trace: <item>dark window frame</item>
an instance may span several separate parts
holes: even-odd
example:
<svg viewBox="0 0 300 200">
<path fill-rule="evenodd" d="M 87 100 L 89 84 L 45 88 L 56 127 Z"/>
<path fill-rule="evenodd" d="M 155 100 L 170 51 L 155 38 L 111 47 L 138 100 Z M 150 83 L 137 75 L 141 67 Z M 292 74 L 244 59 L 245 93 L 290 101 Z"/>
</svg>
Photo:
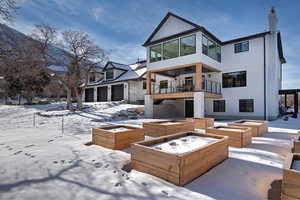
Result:
<svg viewBox="0 0 300 200">
<path fill-rule="evenodd" d="M 167 60 L 179 57 L 180 55 L 180 39 L 178 38 L 176 39 L 171 40 L 164 42 L 163 41 L 162 50 L 162 60 Z M 167 57 L 166 59 L 166 54 L 165 50 L 166 46 L 168 43 L 172 43 L 173 42 L 177 42 L 177 47 L 178 45 L 177 49 L 177 53 L 179 53 L 174 57 Z"/>
<path fill-rule="evenodd" d="M 145 80 L 143 80 L 143 90 L 146 90 L 147 88 L 147 81 Z"/>
<path fill-rule="evenodd" d="M 167 89 L 168 87 L 168 81 L 166 80 L 161 80 L 159 83 L 159 89 Z"/>
<path fill-rule="evenodd" d="M 247 87 L 247 71 L 235 71 L 237 72 L 233 72 L 223 73 L 222 76 L 222 88 L 228 88 L 243 87 Z M 234 75 L 238 73 L 244 74 L 245 77 L 243 78 L 246 80 L 237 79 L 239 78 L 238 76 L 240 75 Z M 231 76 L 232 80 L 231 85 L 229 81 L 229 76 Z M 241 74 L 240 76 L 242 76 Z"/>
<path fill-rule="evenodd" d="M 226 101 L 224 100 L 214 100 L 213 103 L 213 112 L 226 112 Z"/>
<path fill-rule="evenodd" d="M 254 112 L 254 99 L 239 99 L 239 112 Z"/>
<path fill-rule="evenodd" d="M 180 45 L 179 43 L 180 51 L 180 56 L 185 56 L 195 54 L 197 50 L 196 51 L 197 44 L 196 40 L 196 36 L 195 34 L 191 34 L 193 35 L 185 36 L 180 38 Z M 182 43 L 183 45 L 182 40 L 186 38 L 189 38 L 192 37 L 194 38 L 193 44 L 194 42 L 193 46 L 194 44 L 194 51 L 189 53 L 182 54 L 183 50 L 182 45 Z"/>
<path fill-rule="evenodd" d="M 202 54 L 203 54 L 221 63 L 221 46 L 219 44 L 208 37 L 206 35 L 202 34 Z M 205 44 L 205 41 L 207 41 L 207 44 Z"/>
<path fill-rule="evenodd" d="M 245 52 L 249 51 L 249 41 L 245 41 L 241 42 L 234 44 L 234 53 L 238 53 Z M 246 43 L 246 47 L 245 45 Z"/>
<path fill-rule="evenodd" d="M 163 53 L 162 55 L 163 51 L 162 44 L 155 44 L 157 45 L 150 46 L 149 49 L 149 59 L 150 63 L 161 61 L 163 58 Z M 151 55 L 151 48 L 158 47 L 159 45 L 160 49 L 160 57 L 152 58 Z"/>
<path fill-rule="evenodd" d="M 106 75 L 106 80 L 113 80 L 114 78 L 114 70 L 112 69 L 108 69 L 106 72 L 106 73 L 105 77 Z M 110 73 L 113 75 L 111 77 L 107 76 L 107 74 L 109 74 Z"/>
</svg>

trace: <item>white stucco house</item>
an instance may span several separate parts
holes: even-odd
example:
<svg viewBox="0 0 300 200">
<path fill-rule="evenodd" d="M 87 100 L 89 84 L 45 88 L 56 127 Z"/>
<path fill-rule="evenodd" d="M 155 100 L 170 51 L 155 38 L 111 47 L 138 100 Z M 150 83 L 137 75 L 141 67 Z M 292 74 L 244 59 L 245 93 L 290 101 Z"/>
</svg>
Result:
<svg viewBox="0 0 300 200">
<path fill-rule="evenodd" d="M 146 91 L 146 83 L 145 79 L 146 67 L 146 61 L 140 61 L 130 65 L 122 64 L 110 61 L 104 66 L 103 69 L 92 72 L 90 76 L 89 84 L 85 90 L 83 97 L 84 102 L 95 102 L 116 101 L 120 101 L 124 100 L 130 103 L 138 103 L 140 104 L 144 102 L 144 95 Z"/>
<path fill-rule="evenodd" d="M 231 119 L 240 118 L 247 118 L 272 120 L 278 117 L 279 111 L 279 93 L 282 83 L 282 65 L 286 62 L 283 55 L 281 37 L 277 27 L 278 20 L 274 9 L 271 9 L 268 18 L 269 26 L 267 31 L 227 41 L 222 41 L 204 27 L 187 20 L 172 13 L 168 13 L 152 33 L 143 45 L 147 50 L 147 92 L 145 96 L 145 115 L 150 118 L 175 117 L 210 117 Z"/>
</svg>

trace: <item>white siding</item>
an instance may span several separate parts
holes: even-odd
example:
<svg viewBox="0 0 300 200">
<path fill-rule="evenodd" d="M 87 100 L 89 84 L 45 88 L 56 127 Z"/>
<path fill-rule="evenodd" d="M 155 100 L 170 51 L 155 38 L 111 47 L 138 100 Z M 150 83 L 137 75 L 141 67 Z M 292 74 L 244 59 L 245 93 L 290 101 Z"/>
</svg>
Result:
<svg viewBox="0 0 300 200">
<path fill-rule="evenodd" d="M 173 35 L 179 33 L 195 28 L 195 27 L 173 16 L 170 16 L 167 20 L 159 30 L 154 36 L 151 40 L 152 41 L 153 41 Z"/>
</svg>

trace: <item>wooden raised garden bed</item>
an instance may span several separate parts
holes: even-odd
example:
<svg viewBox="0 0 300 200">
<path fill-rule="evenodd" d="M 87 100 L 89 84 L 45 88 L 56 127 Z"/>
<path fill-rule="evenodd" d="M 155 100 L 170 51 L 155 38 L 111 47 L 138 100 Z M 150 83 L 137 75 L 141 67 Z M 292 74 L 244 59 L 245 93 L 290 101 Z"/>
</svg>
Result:
<svg viewBox="0 0 300 200">
<path fill-rule="evenodd" d="M 281 192 L 281 199 L 284 200 L 299 200 L 300 198 L 300 154 L 290 154 L 286 159 L 283 168 L 283 176 Z"/>
<path fill-rule="evenodd" d="M 205 129 L 209 127 L 213 127 L 214 125 L 214 118 L 186 118 L 187 122 L 188 121 L 194 122 L 195 126 L 195 129 Z"/>
<path fill-rule="evenodd" d="M 143 141 L 145 137 L 144 134 L 144 130 L 141 128 L 131 127 L 133 126 L 114 125 L 116 126 L 106 126 L 92 129 L 92 143 L 98 145 L 111 149 L 118 150 L 129 148 L 131 143 L 142 141 Z"/>
<path fill-rule="evenodd" d="M 172 134 L 176 133 L 192 131 L 194 130 L 194 122 L 183 120 L 164 120 L 166 121 L 147 122 L 143 123 L 143 127 L 145 131 L 145 135 L 153 137 L 158 137 Z"/>
<path fill-rule="evenodd" d="M 215 127 L 210 127 L 206 129 L 206 133 L 209 133 L 221 135 L 228 136 L 228 142 L 229 146 L 238 147 L 240 148 L 245 147 L 250 144 L 251 144 L 252 140 L 252 137 L 251 128 L 244 127 L 228 126 L 217 126 Z"/>
<path fill-rule="evenodd" d="M 292 152 L 295 153 L 300 153 L 300 134 L 296 135 L 298 136 L 293 140 L 293 145 Z"/>
<path fill-rule="evenodd" d="M 230 126 L 248 127 L 252 129 L 252 137 L 261 136 L 268 132 L 268 123 L 267 121 L 253 120 L 241 120 L 231 123 L 227 124 Z"/>
<path fill-rule="evenodd" d="M 159 177 L 179 186 L 185 185 L 206 172 L 207 171 L 228 158 L 228 137 L 210 134 L 205 134 L 190 132 L 180 133 L 156 138 L 146 141 L 135 143 L 131 145 L 131 162 L 133 169 Z"/>
</svg>

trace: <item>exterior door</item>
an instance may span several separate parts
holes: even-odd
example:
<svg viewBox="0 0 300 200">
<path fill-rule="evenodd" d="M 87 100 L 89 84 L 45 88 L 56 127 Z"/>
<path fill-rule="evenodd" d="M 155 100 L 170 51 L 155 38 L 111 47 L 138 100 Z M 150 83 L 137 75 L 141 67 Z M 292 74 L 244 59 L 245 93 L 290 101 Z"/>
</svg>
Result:
<svg viewBox="0 0 300 200">
<path fill-rule="evenodd" d="M 185 103 L 185 117 L 194 117 L 194 101 L 192 100 L 186 100 Z"/>
<path fill-rule="evenodd" d="M 101 86 L 103 87 L 98 87 L 97 90 L 97 101 L 99 102 L 103 102 L 107 101 L 108 94 L 107 89 L 108 91 L 108 87 L 106 86 Z"/>
<path fill-rule="evenodd" d="M 118 85 L 112 85 L 111 87 L 112 101 L 119 101 L 124 100 L 124 84 L 120 84 Z"/>
<path fill-rule="evenodd" d="M 85 91 L 85 102 L 93 102 L 94 100 L 94 88 L 86 88 Z"/>
</svg>

